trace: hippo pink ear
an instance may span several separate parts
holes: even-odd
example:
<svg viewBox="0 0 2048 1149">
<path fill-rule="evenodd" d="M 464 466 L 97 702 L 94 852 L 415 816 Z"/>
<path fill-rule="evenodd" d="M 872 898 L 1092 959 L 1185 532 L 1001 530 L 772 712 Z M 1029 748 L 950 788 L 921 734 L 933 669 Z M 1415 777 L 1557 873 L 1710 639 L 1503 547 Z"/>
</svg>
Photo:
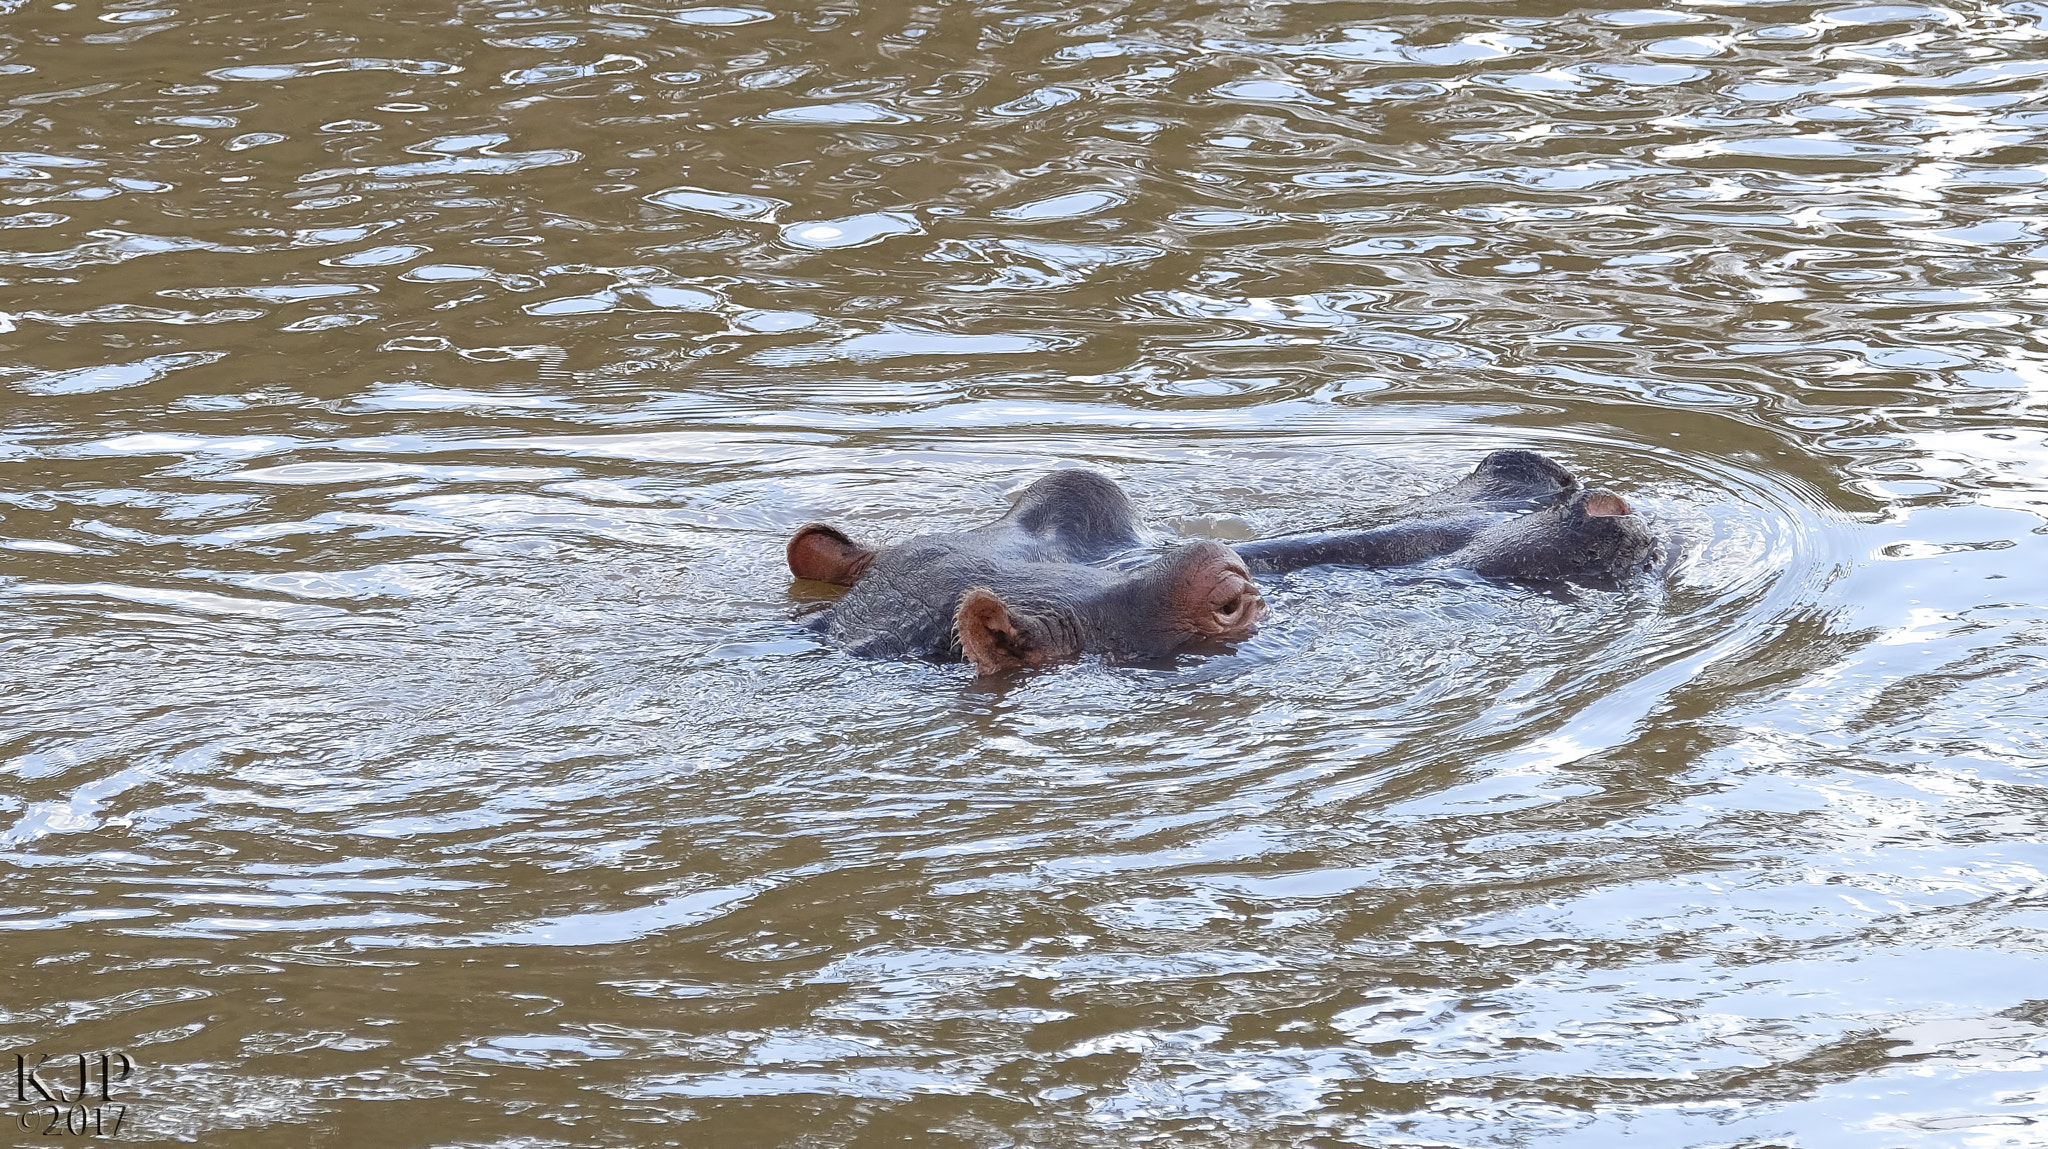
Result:
<svg viewBox="0 0 2048 1149">
<path fill-rule="evenodd" d="M 787 545 L 787 562 L 795 577 L 851 587 L 865 572 L 875 556 L 875 551 L 855 543 L 842 532 L 825 524 L 813 523 L 800 529 Z"/>
<path fill-rule="evenodd" d="M 1598 488 L 1587 493 L 1582 504 L 1585 513 L 1590 517 L 1618 517 L 1632 514 L 1634 509 L 1620 496 L 1603 488 Z"/>
<path fill-rule="evenodd" d="M 1038 639 L 1028 619 L 1013 614 L 993 591 L 984 587 L 974 587 L 965 592 L 956 610 L 955 623 L 963 655 L 981 674 L 990 675 L 1025 667 L 1042 666 L 1052 661 L 1052 655 Z"/>
</svg>

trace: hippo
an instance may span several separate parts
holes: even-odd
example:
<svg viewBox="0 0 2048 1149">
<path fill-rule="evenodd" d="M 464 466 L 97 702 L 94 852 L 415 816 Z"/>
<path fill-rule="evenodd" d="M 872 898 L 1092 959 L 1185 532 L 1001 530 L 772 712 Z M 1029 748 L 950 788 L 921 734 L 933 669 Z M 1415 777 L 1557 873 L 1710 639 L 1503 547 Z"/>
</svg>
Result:
<svg viewBox="0 0 2048 1149">
<path fill-rule="evenodd" d="M 1116 482 L 1091 470 L 1060 469 L 1027 487 L 1007 514 L 972 530 L 928 534 L 882 548 L 864 546 L 836 527 L 816 522 L 800 528 L 787 544 L 787 563 L 796 577 L 850 588 L 837 602 L 805 623 L 858 656 L 969 662 L 985 676 L 1101 654 L 1115 661 L 1142 661 L 1221 648 L 1252 636 L 1267 611 L 1255 578 L 1323 564 L 1388 568 L 1437 558 L 1483 576 L 1516 580 L 1573 580 L 1613 584 L 1650 569 L 1660 550 L 1647 525 L 1621 496 L 1602 488 L 1583 488 L 1565 466 L 1532 450 L 1500 450 L 1488 455 L 1458 483 L 1400 506 L 1387 526 L 1296 533 L 1229 545 L 1212 540 L 1189 541 L 1155 557 L 1148 554 L 1137 510 Z"/>
</svg>

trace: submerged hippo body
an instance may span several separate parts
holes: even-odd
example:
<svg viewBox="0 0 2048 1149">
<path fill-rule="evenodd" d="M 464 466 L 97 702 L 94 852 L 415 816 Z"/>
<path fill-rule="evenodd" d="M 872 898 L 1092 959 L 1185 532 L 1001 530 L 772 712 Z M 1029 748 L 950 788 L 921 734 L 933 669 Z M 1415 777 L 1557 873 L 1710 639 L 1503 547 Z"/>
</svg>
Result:
<svg viewBox="0 0 2048 1149">
<path fill-rule="evenodd" d="M 1094 472 L 1064 469 L 1034 483 L 1003 518 L 972 530 L 927 535 L 875 550 L 822 523 L 805 526 L 788 543 L 788 562 L 795 576 L 850 587 L 845 596 L 809 623 L 858 655 L 970 661 L 983 673 L 1056 663 L 1094 652 L 1122 659 L 1155 658 L 1194 647 L 1239 641 L 1254 633 L 1266 610 L 1252 577 L 1317 565 L 1396 566 L 1446 556 L 1451 563 L 1494 578 L 1616 580 L 1646 569 L 1658 550 L 1645 524 L 1617 494 L 1581 488 L 1567 469 L 1534 451 L 1493 452 L 1459 483 L 1402 507 L 1387 526 L 1302 533 L 1230 546 L 1207 540 L 1189 543 L 1134 568 L 1111 565 L 1145 546 L 1135 508 L 1114 482 Z"/>
</svg>

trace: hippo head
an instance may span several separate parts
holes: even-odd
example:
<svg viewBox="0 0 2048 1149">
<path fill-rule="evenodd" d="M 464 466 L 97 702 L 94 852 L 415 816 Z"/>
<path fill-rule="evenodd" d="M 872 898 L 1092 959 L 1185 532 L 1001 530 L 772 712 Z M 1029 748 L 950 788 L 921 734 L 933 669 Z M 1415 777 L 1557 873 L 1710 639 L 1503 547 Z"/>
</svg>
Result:
<svg viewBox="0 0 2048 1149">
<path fill-rule="evenodd" d="M 1646 523 L 1621 496 L 1604 488 L 1572 489 L 1545 509 L 1515 519 L 1483 533 L 1455 556 L 1460 564 L 1482 575 L 1526 579 L 1586 579 L 1618 581 L 1652 567 L 1662 550 Z"/>
<path fill-rule="evenodd" d="M 1265 612 L 1265 603 L 1244 565 L 1228 547 L 1207 541 L 1195 543 L 1103 587 L 1084 587 L 1069 579 L 1063 595 L 1046 596 L 1044 583 L 1035 581 L 1007 597 L 991 585 L 968 587 L 955 608 L 954 625 L 961 656 L 985 674 L 1068 661 L 1094 650 L 1126 658 L 1155 658 L 1194 646 L 1239 641 L 1254 633 Z"/>
<path fill-rule="evenodd" d="M 1003 518 L 974 530 L 924 535 L 891 547 L 869 548 L 824 523 L 802 527 L 786 547 L 789 566 L 795 576 L 848 587 L 850 591 L 813 624 L 861 655 L 967 660 L 984 673 L 1050 665 L 1093 653 L 1137 659 L 1160 657 L 1194 645 L 1236 641 L 1255 632 L 1265 606 L 1243 562 L 1227 545 L 1205 541 L 1186 545 L 1136 569 L 1114 569 L 1108 562 L 1142 547 L 1134 508 L 1113 481 L 1087 470 L 1062 470 L 1031 485 Z"/>
</svg>

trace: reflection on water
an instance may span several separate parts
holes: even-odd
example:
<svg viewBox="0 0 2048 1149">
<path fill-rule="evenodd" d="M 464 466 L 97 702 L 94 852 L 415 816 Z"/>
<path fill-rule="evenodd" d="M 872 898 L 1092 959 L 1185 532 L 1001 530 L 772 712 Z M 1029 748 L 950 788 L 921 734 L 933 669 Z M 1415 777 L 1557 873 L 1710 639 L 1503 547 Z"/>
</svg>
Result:
<svg viewBox="0 0 2048 1149">
<path fill-rule="evenodd" d="M 2048 1129 L 2048 856 L 2043 305 L 2043 10 L 2037 5 L 1436 6 L 449 4 L 422 9 L 0 0 L 0 644 L 4 644 L 0 1032 L 9 1051 L 124 1051 L 138 1063 L 125 1138 L 207 1143 L 863 1145 L 2031 1145 Z M 780 547 L 795 525 L 830 518 L 883 541 L 984 521 L 1047 469 L 1082 463 L 1118 478 L 1158 525 L 1228 539 L 1371 517 L 1505 445 L 1543 448 L 1655 516 L 1677 545 L 1667 578 L 1629 593 L 1494 584 L 1442 569 L 1296 572 L 1269 587 L 1273 624 L 1231 653 L 1148 668 L 1084 663 L 993 682 L 954 667 L 855 661 L 792 623 L 823 592 L 789 582 Z"/>
</svg>

